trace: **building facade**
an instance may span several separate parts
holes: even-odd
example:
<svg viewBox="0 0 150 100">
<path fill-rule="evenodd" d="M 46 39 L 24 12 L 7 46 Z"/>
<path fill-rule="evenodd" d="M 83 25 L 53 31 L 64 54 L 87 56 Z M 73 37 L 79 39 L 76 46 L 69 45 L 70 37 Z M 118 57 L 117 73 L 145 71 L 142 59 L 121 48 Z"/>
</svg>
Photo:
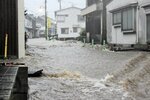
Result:
<svg viewBox="0 0 150 100">
<path fill-rule="evenodd" d="M 36 25 L 38 29 L 37 31 L 37 35 L 40 37 L 45 37 L 45 16 L 44 15 L 42 16 L 38 16 L 36 19 Z"/>
<path fill-rule="evenodd" d="M 63 9 L 55 12 L 57 25 L 55 26 L 57 26 L 57 30 L 58 38 L 76 38 L 80 36 L 80 32 L 84 27 L 85 29 L 85 21 L 83 17 L 81 15 L 81 9 L 79 8 L 74 7 L 70 7 L 70 8 Z"/>
<path fill-rule="evenodd" d="M 148 0 L 127 0 L 120 2 L 120 0 L 113 0 L 107 7 L 107 20 L 108 20 L 107 24 L 107 28 L 108 36 L 107 34 L 108 43 L 112 45 L 114 47 L 118 45 L 123 46 L 128 46 L 140 48 L 148 48 L 150 43 L 150 1 Z"/>
<path fill-rule="evenodd" d="M 87 42 L 91 42 L 92 40 L 93 38 L 96 43 L 100 43 L 101 31 L 101 14 L 100 10 L 97 9 L 97 3 L 101 3 L 100 2 L 99 0 L 86 0 L 86 8 L 82 10 L 82 15 L 85 16 L 86 16 L 86 32 L 90 34 L 90 41 Z"/>
<path fill-rule="evenodd" d="M 28 34 L 30 39 L 31 38 L 36 38 L 40 36 L 37 34 L 36 20 L 36 17 L 32 14 L 29 14 L 25 16 L 25 30 Z"/>
<path fill-rule="evenodd" d="M 49 17 L 48 17 L 47 21 L 48 25 L 48 34 L 51 35 L 56 35 L 56 21 L 53 19 Z"/>
<path fill-rule="evenodd" d="M 92 38 L 95 42 L 96 43 L 103 43 L 103 40 L 107 41 L 106 40 L 106 32 L 107 34 L 106 25 L 106 5 L 112 0 L 86 0 L 86 8 L 82 10 L 82 15 L 85 16 L 86 16 L 86 32 L 90 34 L 90 41 L 92 41 Z"/>
</svg>

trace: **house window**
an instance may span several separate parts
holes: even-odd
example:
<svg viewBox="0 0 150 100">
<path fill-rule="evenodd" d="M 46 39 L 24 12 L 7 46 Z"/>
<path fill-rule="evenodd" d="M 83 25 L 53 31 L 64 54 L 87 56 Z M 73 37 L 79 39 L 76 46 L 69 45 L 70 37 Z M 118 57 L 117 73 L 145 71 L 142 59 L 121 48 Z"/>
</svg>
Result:
<svg viewBox="0 0 150 100">
<path fill-rule="evenodd" d="M 121 24 L 121 11 L 116 11 L 118 12 L 114 12 L 113 15 L 113 25 L 116 25 Z"/>
<path fill-rule="evenodd" d="M 57 21 L 60 22 L 65 22 L 65 16 L 63 15 L 58 15 L 57 17 Z"/>
<path fill-rule="evenodd" d="M 122 12 L 122 31 L 133 31 L 134 29 L 135 20 L 134 15 L 134 9 L 132 8 L 127 8 L 129 9 L 124 9 Z"/>
<path fill-rule="evenodd" d="M 78 32 L 78 28 L 77 27 L 73 27 L 73 33 L 77 33 Z"/>
<path fill-rule="evenodd" d="M 69 34 L 69 28 L 61 28 L 61 34 Z"/>
<path fill-rule="evenodd" d="M 81 22 L 85 21 L 84 17 L 80 15 L 78 15 L 78 21 Z"/>
</svg>

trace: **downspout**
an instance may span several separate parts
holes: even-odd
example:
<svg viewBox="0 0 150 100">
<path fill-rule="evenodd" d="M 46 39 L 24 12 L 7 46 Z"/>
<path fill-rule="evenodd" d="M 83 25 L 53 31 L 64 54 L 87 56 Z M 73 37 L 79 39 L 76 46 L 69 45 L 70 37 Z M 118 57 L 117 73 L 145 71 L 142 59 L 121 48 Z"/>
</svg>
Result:
<svg viewBox="0 0 150 100">
<path fill-rule="evenodd" d="M 136 18 L 137 22 L 136 20 L 137 24 L 137 26 L 136 24 L 137 28 L 136 30 L 137 32 L 136 43 L 139 44 L 139 6 L 137 6 L 137 12 L 136 16 L 138 16 Z"/>
<path fill-rule="evenodd" d="M 101 31 L 100 40 L 100 44 L 103 44 L 103 11 L 101 11 L 101 19 L 100 17 L 101 21 Z"/>
</svg>

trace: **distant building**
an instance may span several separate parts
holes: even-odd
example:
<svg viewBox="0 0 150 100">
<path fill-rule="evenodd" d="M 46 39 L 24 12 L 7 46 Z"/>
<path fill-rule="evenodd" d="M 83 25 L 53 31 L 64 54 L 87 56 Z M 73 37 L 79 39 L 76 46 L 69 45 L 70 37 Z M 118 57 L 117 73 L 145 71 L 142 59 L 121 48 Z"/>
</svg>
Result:
<svg viewBox="0 0 150 100">
<path fill-rule="evenodd" d="M 45 37 L 45 16 L 44 15 L 42 16 L 38 16 L 36 19 L 36 25 L 38 29 L 37 33 L 39 37 Z"/>
<path fill-rule="evenodd" d="M 105 40 L 106 42 L 106 32 L 107 34 L 106 25 L 106 5 L 111 1 L 113 0 L 86 0 L 86 8 L 82 10 L 82 15 L 85 16 L 86 16 L 86 32 L 90 34 L 90 40 L 91 42 L 93 38 L 95 42 L 96 43 L 101 43 Z"/>
<path fill-rule="evenodd" d="M 37 32 L 36 22 L 36 18 L 33 14 L 29 14 L 25 16 L 25 30 L 28 34 L 30 39 L 31 38 L 35 38 L 38 37 Z"/>
<path fill-rule="evenodd" d="M 69 8 L 64 9 L 60 10 L 59 10 L 55 12 L 57 25 L 57 30 L 58 38 L 76 38 L 80 36 L 80 34 L 79 34 L 82 28 L 85 28 L 85 20 L 81 15 L 81 9 L 76 7 L 71 7 Z"/>
<path fill-rule="evenodd" d="M 56 35 L 56 20 L 53 19 L 49 17 L 47 18 L 48 28 L 48 36 L 51 36 Z"/>
<path fill-rule="evenodd" d="M 145 49 L 149 49 L 150 41 L 150 0 L 124 0 L 120 2 L 120 0 L 113 0 L 107 7 L 107 20 L 108 18 L 107 24 L 107 28 L 108 36 L 107 34 L 108 43 L 111 44 L 111 45 L 114 49 L 115 47 L 120 48 L 124 46 L 132 47 L 137 48 Z"/>
</svg>

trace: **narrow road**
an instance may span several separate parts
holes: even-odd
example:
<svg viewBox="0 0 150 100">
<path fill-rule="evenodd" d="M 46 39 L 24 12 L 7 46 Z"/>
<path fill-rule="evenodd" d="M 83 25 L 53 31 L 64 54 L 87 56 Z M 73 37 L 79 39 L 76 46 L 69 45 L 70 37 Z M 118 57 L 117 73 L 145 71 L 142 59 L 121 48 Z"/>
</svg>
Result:
<svg viewBox="0 0 150 100">
<path fill-rule="evenodd" d="M 103 51 L 96 49 L 94 49 L 88 46 L 84 47 L 82 47 L 83 45 L 82 43 L 74 41 L 63 42 L 61 41 L 45 41 L 42 39 L 37 39 L 33 40 L 29 40 L 29 48 L 28 50 L 32 57 L 29 57 L 28 62 L 29 66 L 33 67 L 39 67 L 39 69 L 44 68 L 51 68 L 64 70 L 77 71 L 86 76 L 93 78 L 100 79 L 107 75 L 107 74 L 111 73 L 116 70 L 123 67 L 123 66 L 127 61 L 139 53 L 137 52 L 109 52 Z"/>
<path fill-rule="evenodd" d="M 84 45 L 80 42 L 74 41 L 46 41 L 43 39 L 32 39 L 27 42 L 29 46 L 27 50 L 27 54 L 26 58 L 20 60 L 25 62 L 29 66 L 29 70 L 33 70 L 44 69 L 44 76 L 43 76 L 39 78 L 29 78 L 29 85 L 30 89 L 29 94 L 29 100 L 113 100 L 126 100 L 130 100 L 129 97 L 124 96 L 125 94 L 121 88 L 119 87 L 110 87 L 104 86 L 106 85 L 101 82 L 101 79 L 105 77 L 108 74 L 110 74 L 115 71 L 121 69 L 126 62 L 130 59 L 140 53 L 136 52 L 119 52 L 103 51 L 99 49 L 93 48 L 89 45 L 83 46 Z"/>
</svg>

